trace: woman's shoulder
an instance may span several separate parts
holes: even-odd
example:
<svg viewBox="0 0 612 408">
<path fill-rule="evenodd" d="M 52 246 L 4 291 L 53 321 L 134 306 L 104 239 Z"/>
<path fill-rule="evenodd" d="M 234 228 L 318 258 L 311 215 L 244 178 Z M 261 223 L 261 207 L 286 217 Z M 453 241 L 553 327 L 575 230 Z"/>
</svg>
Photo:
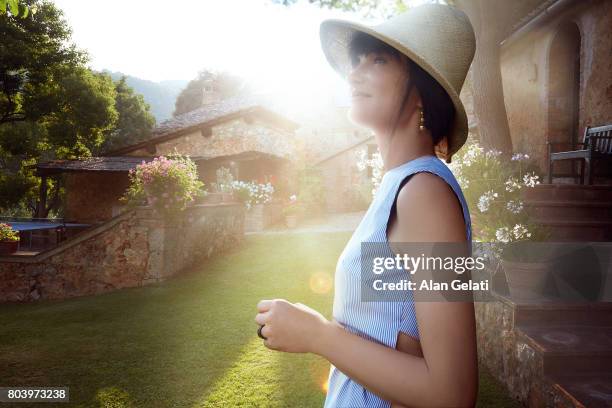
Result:
<svg viewBox="0 0 612 408">
<path fill-rule="evenodd" d="M 438 206 L 450 203 L 454 204 L 456 200 L 455 194 L 452 188 L 447 181 L 441 175 L 426 171 L 421 171 L 411 175 L 410 180 L 399 188 L 397 199 L 398 206 L 411 207 L 418 207 L 414 209 L 425 209 L 430 206 Z"/>
<path fill-rule="evenodd" d="M 449 183 L 438 175 L 428 172 L 418 172 L 410 177 L 410 181 L 400 188 L 397 197 L 396 209 L 399 222 L 406 226 L 405 230 L 424 240 L 442 241 L 456 235 L 459 239 L 465 236 L 465 227 L 462 206 Z"/>
</svg>

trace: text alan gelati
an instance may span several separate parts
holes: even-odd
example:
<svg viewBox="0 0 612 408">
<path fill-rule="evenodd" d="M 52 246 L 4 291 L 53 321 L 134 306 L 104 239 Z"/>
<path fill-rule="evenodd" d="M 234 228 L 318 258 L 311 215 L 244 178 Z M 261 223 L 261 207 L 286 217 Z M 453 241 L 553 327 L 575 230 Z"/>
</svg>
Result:
<svg viewBox="0 0 612 408">
<path fill-rule="evenodd" d="M 488 280 L 478 281 L 474 281 L 470 280 L 466 282 L 457 279 L 450 282 L 450 286 L 448 282 L 436 282 L 432 280 L 422 280 L 418 286 L 418 290 L 442 291 L 446 291 L 450 289 L 454 290 L 469 291 L 489 291 L 489 284 Z M 410 290 L 412 291 L 417 290 L 417 283 L 415 282 L 403 279 L 398 282 L 384 282 L 381 280 L 375 280 L 372 287 L 376 290 L 396 290 L 401 291 Z"/>
</svg>

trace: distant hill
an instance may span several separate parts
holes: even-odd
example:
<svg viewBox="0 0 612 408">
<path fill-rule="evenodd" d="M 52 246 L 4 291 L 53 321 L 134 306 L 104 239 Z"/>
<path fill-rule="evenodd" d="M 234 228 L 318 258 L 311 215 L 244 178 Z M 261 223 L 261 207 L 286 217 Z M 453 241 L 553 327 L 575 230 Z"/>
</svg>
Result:
<svg viewBox="0 0 612 408">
<path fill-rule="evenodd" d="M 157 125 L 171 117 L 175 107 L 175 102 L 178 95 L 187 85 L 190 80 L 165 80 L 158 82 L 150 81 L 127 75 L 126 76 L 126 81 L 129 86 L 133 88 L 136 93 L 142 94 L 145 100 L 150 106 L 151 113 L 155 116 Z M 111 77 L 115 81 L 119 80 L 123 74 L 120 72 L 114 72 L 104 69 L 103 72 L 107 72 Z"/>
</svg>

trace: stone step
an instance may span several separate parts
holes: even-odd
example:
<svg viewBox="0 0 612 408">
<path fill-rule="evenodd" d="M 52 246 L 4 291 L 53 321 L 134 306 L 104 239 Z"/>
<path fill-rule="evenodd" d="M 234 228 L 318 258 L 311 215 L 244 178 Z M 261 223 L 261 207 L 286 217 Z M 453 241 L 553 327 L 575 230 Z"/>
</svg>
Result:
<svg viewBox="0 0 612 408">
<path fill-rule="evenodd" d="M 537 200 L 536 201 L 544 200 L 561 201 L 559 200 L 610 202 L 612 201 L 612 186 L 608 185 L 597 185 L 561 184 L 539 184 L 532 188 L 524 188 L 522 194 L 525 201 Z"/>
<path fill-rule="evenodd" d="M 595 241 L 599 242 L 606 241 L 612 241 L 612 221 L 604 220 L 594 221 L 596 220 L 550 220 L 538 218 L 534 218 L 533 222 L 542 226 L 548 227 L 551 232 L 551 236 L 548 240 L 565 242 L 572 241 L 578 241 L 582 242 L 589 241 Z"/>
<path fill-rule="evenodd" d="M 553 383 L 553 387 L 557 394 L 562 399 L 558 406 L 564 407 L 589 408 L 612 407 L 612 374 L 608 373 L 592 373 L 586 374 L 566 373 L 565 375 L 551 376 L 550 379 Z"/>
<path fill-rule="evenodd" d="M 577 221 L 581 220 L 590 221 L 612 221 L 612 201 L 608 202 L 604 201 L 586 201 L 564 200 L 531 200 L 525 202 L 526 212 L 536 218 L 548 221 L 557 221 L 572 220 Z"/>
<path fill-rule="evenodd" d="M 582 326 L 549 326 L 545 327 L 535 326 L 521 326 L 517 328 L 517 333 L 521 340 L 542 356 L 543 374 L 548 375 L 562 375 L 569 372 L 574 373 L 605 372 L 612 373 L 612 327 Z"/>
<path fill-rule="evenodd" d="M 528 337 L 534 348 L 541 352 L 553 355 L 562 355 L 563 353 L 576 352 L 584 353 L 591 352 L 595 353 L 600 352 L 612 351 L 612 327 L 586 326 L 549 326 L 545 327 L 535 326 L 521 326 L 519 329 L 524 335 Z"/>
<path fill-rule="evenodd" d="M 569 302 L 565 303 L 555 302 L 544 302 L 540 303 L 514 304 L 514 327 L 535 326 L 539 327 L 558 326 L 589 326 L 612 327 L 612 302 Z"/>
</svg>

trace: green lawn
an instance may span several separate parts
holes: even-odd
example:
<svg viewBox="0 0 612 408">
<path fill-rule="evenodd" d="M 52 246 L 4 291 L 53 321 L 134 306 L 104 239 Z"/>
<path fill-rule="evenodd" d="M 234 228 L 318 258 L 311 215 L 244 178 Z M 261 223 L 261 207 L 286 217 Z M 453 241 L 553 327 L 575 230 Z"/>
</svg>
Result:
<svg viewBox="0 0 612 408">
<path fill-rule="evenodd" d="M 322 407 L 325 396 L 323 388 L 330 364 L 319 356 L 277 352 L 265 348 L 256 333 L 257 326 L 254 320 L 257 302 L 264 298 L 281 298 L 304 303 L 331 318 L 332 290 L 325 291 L 326 282 L 331 284 L 337 258 L 349 237 L 348 233 L 247 236 L 242 246 L 167 282 L 142 288 L 126 289 L 103 295 L 34 304 L 0 306 L 0 386 L 70 386 L 70 406 L 105 407 L 190 407 L 211 406 Z M 485 371 L 481 369 L 479 407 L 518 407 Z M 16 407 L 27 407 L 25 402 Z"/>
</svg>

